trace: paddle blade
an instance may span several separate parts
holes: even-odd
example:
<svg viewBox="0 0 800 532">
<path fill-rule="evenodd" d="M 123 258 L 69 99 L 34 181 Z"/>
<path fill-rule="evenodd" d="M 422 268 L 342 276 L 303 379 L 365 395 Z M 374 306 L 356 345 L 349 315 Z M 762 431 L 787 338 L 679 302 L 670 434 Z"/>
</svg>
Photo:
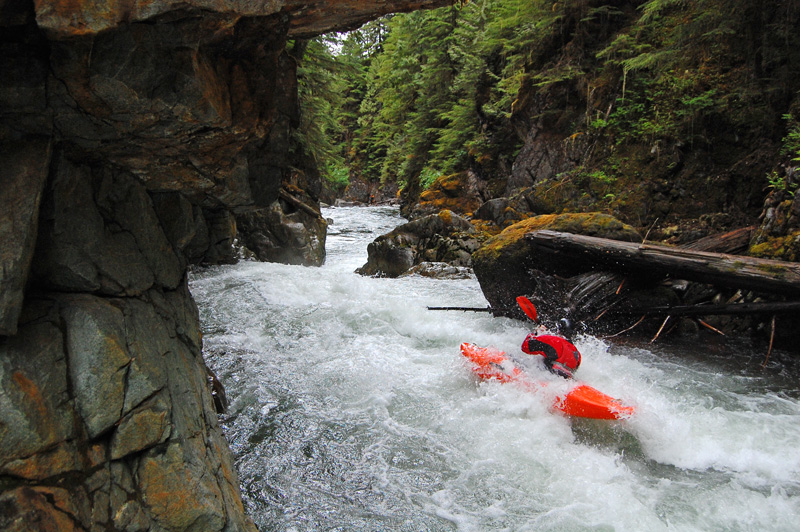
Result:
<svg viewBox="0 0 800 532">
<path fill-rule="evenodd" d="M 535 322 L 538 322 L 538 316 L 537 311 L 533 303 L 529 299 L 524 296 L 517 296 L 516 300 L 518 304 L 523 311 L 529 318 Z"/>
</svg>

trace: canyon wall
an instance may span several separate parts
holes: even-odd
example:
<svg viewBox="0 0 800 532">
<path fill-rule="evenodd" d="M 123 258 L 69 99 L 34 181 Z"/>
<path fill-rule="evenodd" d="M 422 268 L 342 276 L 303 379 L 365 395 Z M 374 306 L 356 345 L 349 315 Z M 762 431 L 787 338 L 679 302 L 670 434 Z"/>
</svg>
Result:
<svg viewBox="0 0 800 532">
<path fill-rule="evenodd" d="M 237 243 L 246 242 L 262 259 L 301 264 L 321 264 L 324 260 L 325 221 L 315 213 L 320 185 L 314 173 L 305 174 L 289 150 L 291 131 L 299 120 L 294 59 L 285 51 L 287 40 L 352 27 L 385 13 L 441 5 L 445 1 L 143 1 L 62 1 L 0 0 L 0 237 L 0 527 L 4 530 L 59 530 L 255 530 L 243 508 L 230 453 L 219 426 L 203 358 L 198 314 L 188 289 L 186 273 L 190 264 L 235 262 Z"/>
</svg>

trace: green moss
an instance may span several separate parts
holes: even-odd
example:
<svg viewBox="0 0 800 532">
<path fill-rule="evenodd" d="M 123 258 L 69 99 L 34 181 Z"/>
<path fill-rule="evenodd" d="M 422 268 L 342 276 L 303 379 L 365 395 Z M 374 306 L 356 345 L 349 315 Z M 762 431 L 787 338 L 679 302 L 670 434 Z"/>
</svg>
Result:
<svg viewBox="0 0 800 532">
<path fill-rule="evenodd" d="M 639 235 L 631 226 L 624 224 L 612 216 L 601 213 L 570 213 L 558 215 L 554 214 L 536 216 L 521 221 L 506 228 L 499 234 L 489 239 L 474 255 L 474 259 L 478 261 L 487 261 L 496 260 L 502 254 L 515 255 L 528 249 L 524 239 L 525 234 L 533 231 L 546 229 L 556 231 L 629 241 L 637 241 L 642 239 Z"/>
<path fill-rule="evenodd" d="M 481 240 L 486 240 L 491 237 L 495 236 L 501 232 L 501 228 L 493 222 L 485 220 L 473 219 L 469 221 L 476 229 L 479 232 Z"/>
<path fill-rule="evenodd" d="M 757 265 L 757 269 L 765 273 L 774 275 L 781 276 L 786 273 L 785 268 L 779 265 L 767 264 L 761 264 Z"/>
<path fill-rule="evenodd" d="M 481 201 L 479 197 L 469 193 L 468 176 L 465 172 L 438 177 L 428 190 L 421 193 L 419 203 L 420 207 L 429 212 L 436 212 L 445 209 L 461 214 L 470 214 L 480 207 Z"/>
<path fill-rule="evenodd" d="M 440 177 L 435 184 L 443 190 L 451 194 L 458 194 L 467 187 L 465 181 L 467 178 L 466 173 L 457 173 Z"/>
<path fill-rule="evenodd" d="M 800 230 L 791 233 L 785 236 L 769 237 L 764 241 L 754 245 L 749 249 L 749 254 L 755 257 L 766 258 L 789 261 L 797 261 L 800 257 Z"/>
</svg>

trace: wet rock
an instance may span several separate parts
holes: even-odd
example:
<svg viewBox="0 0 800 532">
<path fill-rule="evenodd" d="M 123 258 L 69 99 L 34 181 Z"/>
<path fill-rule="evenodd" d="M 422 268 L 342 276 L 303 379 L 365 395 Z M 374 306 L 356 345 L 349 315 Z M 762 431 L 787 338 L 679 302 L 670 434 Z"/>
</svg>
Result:
<svg viewBox="0 0 800 532">
<path fill-rule="evenodd" d="M 340 199 L 335 200 L 336 206 L 347 206 L 339 203 L 364 204 L 362 205 L 391 203 L 397 200 L 398 189 L 396 183 L 384 183 L 369 181 L 359 177 L 352 177 Z"/>
<path fill-rule="evenodd" d="M 155 451 L 148 453 L 141 459 L 137 476 L 139 489 L 146 504 L 151 510 L 156 521 L 169 530 L 189 530 L 191 526 L 196 530 L 222 530 L 226 521 L 222 493 L 214 478 L 206 475 L 206 466 L 201 458 L 205 451 L 204 446 L 193 437 L 181 445 L 174 443 L 168 446 L 165 451 Z"/>
<path fill-rule="evenodd" d="M 233 264 L 237 262 L 234 246 L 237 235 L 237 227 L 235 217 L 228 209 L 203 209 L 201 225 L 205 224 L 207 231 L 200 230 L 197 234 L 201 236 L 198 241 L 193 240 L 190 245 L 196 244 L 200 250 L 207 237 L 207 247 L 204 251 L 199 262 L 207 264 Z"/>
<path fill-rule="evenodd" d="M 138 298 L 109 298 L 83 294 L 61 295 L 24 308 L 18 335 L 0 339 L 0 394 L 6 399 L 0 412 L 0 472 L 9 478 L 41 480 L 68 473 L 75 488 L 64 494 L 64 505 L 79 508 L 81 530 L 90 528 L 90 523 L 127 523 L 131 530 L 175 529 L 197 520 L 203 530 L 253 530 L 244 516 L 229 452 L 219 428 L 202 361 L 196 309 L 185 286 L 171 293 L 154 290 Z M 152 505 L 131 505 L 134 500 L 152 501 Z M 16 522 L 13 514 L 8 514 L 9 522 Z M 164 453 L 164 445 L 174 449 Z"/>
<path fill-rule="evenodd" d="M 363 275 L 374 275 L 392 277 L 397 277 L 421 262 L 445 262 L 454 266 L 470 267 L 471 263 L 471 253 L 480 246 L 481 237 L 469 221 L 445 209 L 438 214 L 428 216 L 409 222 L 378 238 L 368 246 L 368 262 L 357 271 Z"/>
<path fill-rule="evenodd" d="M 443 0 L 375 2 L 112 1 L 108 2 L 0 2 L 0 164 L 0 197 L 6 206 L 0 225 L 0 471 L 0 530 L 151 530 L 254 531 L 254 524 L 245 514 L 230 453 L 219 426 L 202 358 L 198 314 L 185 281 L 187 264 L 233 262 L 238 211 L 273 208 L 285 180 L 308 163 L 290 151 L 292 130 L 298 125 L 296 62 L 286 51 L 287 39 L 352 27 L 387 12 L 443 4 Z M 303 256 L 325 248 L 323 238 L 282 206 L 273 234 L 284 232 L 274 245 L 297 246 Z M 312 170 L 303 189 L 318 197 L 319 182 Z"/>
<path fill-rule="evenodd" d="M 592 143 L 585 135 L 568 138 L 564 131 L 541 118 L 529 125 L 526 132 L 521 135 L 524 139 L 524 143 L 512 167 L 512 173 L 508 180 L 506 193 L 510 195 L 521 189 L 534 186 L 542 180 L 549 179 L 574 168 L 586 160 L 591 152 Z M 531 105 L 530 116 L 545 116 L 549 113 L 544 109 L 555 108 L 564 113 L 565 101 L 555 101 L 557 97 L 549 101 L 553 94 L 543 97 L 538 94 L 527 100 L 527 105 Z"/>
<path fill-rule="evenodd" d="M 454 266 L 445 262 L 422 262 L 411 268 L 400 276 L 417 275 L 431 278 L 442 279 L 468 279 L 473 277 L 472 269 L 468 267 Z"/>
<path fill-rule="evenodd" d="M 236 216 L 240 236 L 238 241 L 254 254 L 257 260 L 312 266 L 321 266 L 325 259 L 325 246 L 328 223 L 322 218 L 297 209 L 281 201 L 276 201 L 265 209 L 251 209 Z"/>
<path fill-rule="evenodd" d="M 4 398 L 0 411 L 0 469 L 5 469 L 10 462 L 33 455 L 74 437 L 76 433 L 73 421 L 75 415 L 68 390 L 66 358 L 62 333 L 55 323 L 43 322 L 20 326 L 19 332 L 14 336 L 0 339 L 0 394 Z M 34 349 L 37 356 L 31 356 Z"/>
<path fill-rule="evenodd" d="M 486 220 L 492 222 L 500 228 L 504 228 L 514 224 L 537 214 L 544 214 L 549 212 L 547 208 L 539 204 L 535 199 L 534 190 L 527 188 L 519 191 L 509 197 L 496 198 L 485 202 L 474 214 L 472 218 Z"/>
<path fill-rule="evenodd" d="M 592 271 L 594 265 L 572 261 L 563 261 L 552 255 L 545 256 L 537 255 L 524 237 L 526 233 L 536 230 L 546 229 L 626 241 L 641 241 L 641 236 L 631 227 L 608 215 L 597 213 L 581 214 L 543 215 L 532 217 L 509 227 L 487 241 L 472 256 L 472 264 L 484 294 L 493 308 L 516 308 L 515 297 L 536 291 L 537 280 L 549 275 L 568 277 Z"/>
<path fill-rule="evenodd" d="M 29 532 L 34 525 L 37 532 L 82 532 L 89 523 L 89 516 L 69 502 L 71 497 L 67 490 L 62 488 L 40 487 L 21 487 L 0 493 L 0 506 L 4 510 L 0 515 L 0 527 L 7 532 Z"/>
<path fill-rule="evenodd" d="M 495 198 L 484 203 L 474 214 L 474 218 L 498 222 L 500 219 L 504 211 L 508 208 L 509 204 L 508 198 Z"/>
<path fill-rule="evenodd" d="M 0 219 L 0 295 L 0 335 L 14 334 L 22 307 L 25 285 L 28 278 L 29 267 L 33 256 L 38 228 L 39 207 L 49 167 L 51 146 L 50 140 L 45 138 L 19 143 L 10 143 L 0 148 L 0 166 L 3 170 L 3 176 L 0 182 L 0 204 L 4 205 Z"/>
<path fill-rule="evenodd" d="M 110 452 L 112 460 L 117 460 L 129 454 L 149 448 L 164 442 L 170 435 L 171 427 L 169 420 L 170 407 L 161 397 L 156 397 L 145 405 L 140 406 L 120 420 L 111 442 Z"/>
<path fill-rule="evenodd" d="M 353 28 L 388 13 L 445 5 L 443 0 L 402 1 L 314 2 L 307 0 L 291 0 L 279 2 L 237 2 L 233 4 L 218 0 L 163 0 L 154 2 L 146 0 L 111 0 L 100 5 L 67 1 L 55 1 L 37 5 L 37 21 L 49 33 L 65 37 L 99 33 L 123 24 L 162 18 L 183 10 L 202 11 L 219 14 L 224 28 L 242 17 L 264 17 L 285 11 L 292 24 L 291 35 L 300 37 Z"/>
<path fill-rule="evenodd" d="M 184 195 L 177 192 L 166 192 L 151 194 L 154 209 L 165 236 L 176 253 L 178 257 L 184 259 L 182 266 L 186 266 L 185 259 L 197 255 L 194 253 L 187 253 L 187 247 L 197 238 L 200 231 L 207 228 L 201 215 L 201 224 L 196 223 L 197 217 L 194 206 Z M 207 229 L 205 242 L 199 246 L 204 252 L 208 247 Z"/>
<path fill-rule="evenodd" d="M 67 347 L 71 384 L 76 400 L 76 406 L 84 421 L 89 438 L 94 438 L 112 428 L 121 417 L 125 396 L 125 383 L 131 358 L 125 339 L 123 315 L 120 310 L 102 299 L 87 296 L 72 299 L 63 314 L 67 331 Z"/>
<path fill-rule="evenodd" d="M 76 164 L 61 155 L 57 162 L 54 179 L 46 191 L 46 199 L 43 205 L 37 245 L 37 261 L 33 264 L 37 276 L 53 288 L 61 290 L 95 292 L 111 295 L 133 295 L 140 294 L 155 285 L 170 289 L 176 287 L 182 278 L 181 262 L 164 235 L 152 204 L 143 186 L 132 177 L 124 174 L 111 175 L 111 171 L 93 171 L 90 167 Z"/>
<path fill-rule="evenodd" d="M 126 501 L 120 506 L 120 510 L 113 516 L 113 525 L 117 530 L 136 531 L 145 531 L 149 529 L 150 522 L 147 518 L 138 502 L 134 501 Z"/>
</svg>

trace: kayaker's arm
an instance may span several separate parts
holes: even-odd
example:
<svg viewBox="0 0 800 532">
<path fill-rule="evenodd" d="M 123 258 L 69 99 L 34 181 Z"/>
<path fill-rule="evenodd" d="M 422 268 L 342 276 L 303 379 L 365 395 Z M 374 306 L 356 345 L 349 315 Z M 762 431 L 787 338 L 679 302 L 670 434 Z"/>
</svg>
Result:
<svg viewBox="0 0 800 532">
<path fill-rule="evenodd" d="M 534 337 L 528 337 L 526 345 L 528 350 L 523 350 L 530 355 L 539 352 L 544 354 L 548 367 L 552 366 L 552 364 L 558 360 L 558 354 L 554 347 L 547 343 L 541 341 Z"/>
</svg>

